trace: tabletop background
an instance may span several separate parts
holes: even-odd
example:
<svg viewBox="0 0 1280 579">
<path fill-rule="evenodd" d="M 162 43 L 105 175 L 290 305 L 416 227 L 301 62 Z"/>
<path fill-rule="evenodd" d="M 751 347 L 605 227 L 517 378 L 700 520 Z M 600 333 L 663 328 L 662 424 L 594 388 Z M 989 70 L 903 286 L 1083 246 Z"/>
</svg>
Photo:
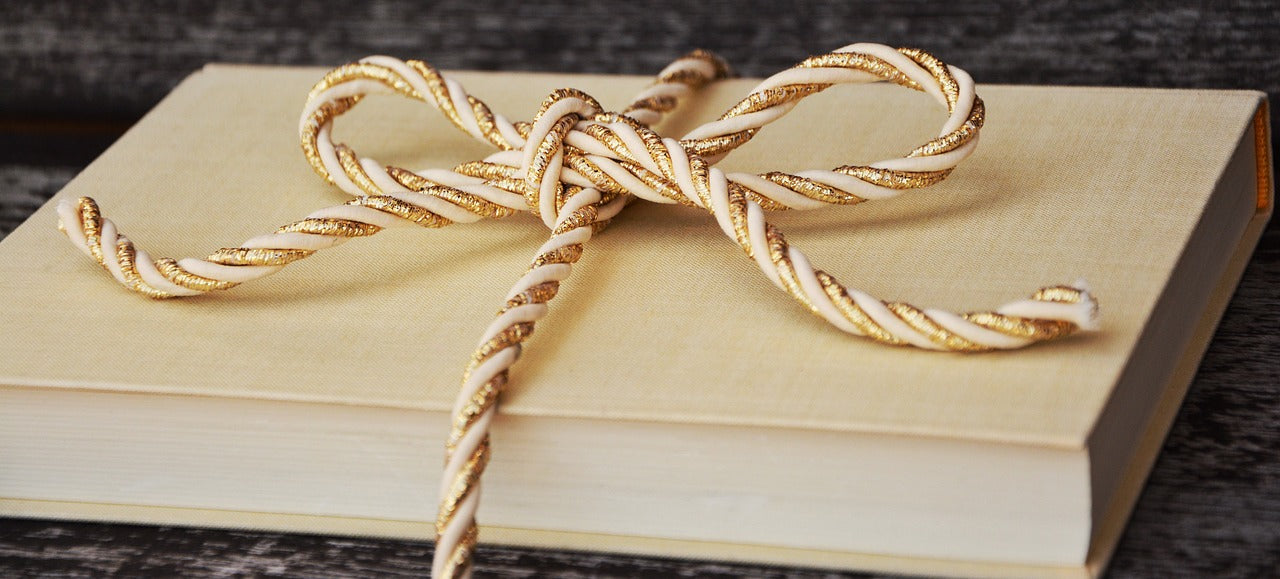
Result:
<svg viewBox="0 0 1280 579">
<path fill-rule="evenodd" d="M 122 0 L 109 3 L 45 0 L 6 2 L 0 8 L 0 237 L 12 230 L 187 75 L 208 61 L 333 66 L 373 53 L 425 59 L 441 68 L 651 74 L 691 48 L 708 48 L 725 57 L 744 76 L 766 76 L 808 56 L 860 41 L 919 47 L 968 70 L 980 83 L 1045 84 L 1259 89 L 1280 96 L 1280 5 L 1265 1 L 1163 3 L 1112 1 L 829 2 L 634 2 L 404 1 L 219 2 Z M 1198 373 L 1111 565 L 1111 577 L 1271 576 L 1280 563 L 1280 345 L 1280 228 L 1273 224 L 1265 234 Z M 429 569 L 431 546 L 421 542 L 146 526 L 0 519 L 0 576 L 416 576 Z M 820 571 L 595 554 L 481 547 L 479 573 L 513 577 L 542 576 L 864 577 Z"/>
</svg>

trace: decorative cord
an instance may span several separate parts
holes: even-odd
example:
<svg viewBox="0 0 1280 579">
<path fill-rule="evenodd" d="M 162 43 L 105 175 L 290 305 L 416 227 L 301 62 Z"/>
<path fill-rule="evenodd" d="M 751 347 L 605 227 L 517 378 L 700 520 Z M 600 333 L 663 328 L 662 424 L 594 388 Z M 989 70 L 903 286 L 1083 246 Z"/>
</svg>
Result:
<svg viewBox="0 0 1280 579">
<path fill-rule="evenodd" d="M 481 476 L 489 459 L 489 427 L 510 369 L 588 240 L 634 197 L 705 209 L 777 287 L 841 330 L 890 344 L 956 352 L 1017 348 L 1096 327 L 1097 305 L 1084 283 L 1043 288 L 1028 298 L 987 311 L 958 314 L 882 300 L 845 286 L 811 264 L 764 216 L 764 210 L 804 209 L 890 198 L 941 181 L 976 148 L 985 110 L 968 74 L 916 49 L 855 44 L 804 61 L 763 81 L 729 111 L 678 140 L 662 137 L 648 128 L 698 87 L 728 75 L 728 68 L 715 56 L 698 50 L 674 62 L 621 113 L 608 113 L 589 95 L 573 89 L 556 90 L 545 100 L 533 123 L 512 123 L 424 62 L 373 56 L 330 72 L 312 90 L 300 122 L 301 149 L 316 172 L 355 198 L 201 259 L 154 259 L 123 236 L 88 197 L 59 203 L 59 229 L 126 287 L 155 298 L 195 295 L 231 287 L 273 273 L 320 250 L 400 224 L 434 227 L 505 217 L 526 209 L 540 218 L 553 233 L 507 296 L 505 305 L 484 333 L 465 371 L 447 444 L 432 575 L 439 577 L 469 576 L 472 567 Z M 888 81 L 932 95 L 950 114 L 938 136 L 898 159 L 795 173 L 727 174 L 711 166 L 809 96 L 837 84 Z M 394 93 L 429 103 L 467 133 L 501 150 L 487 158 L 448 169 L 415 171 L 379 164 L 330 139 L 333 120 L 371 93 Z"/>
</svg>

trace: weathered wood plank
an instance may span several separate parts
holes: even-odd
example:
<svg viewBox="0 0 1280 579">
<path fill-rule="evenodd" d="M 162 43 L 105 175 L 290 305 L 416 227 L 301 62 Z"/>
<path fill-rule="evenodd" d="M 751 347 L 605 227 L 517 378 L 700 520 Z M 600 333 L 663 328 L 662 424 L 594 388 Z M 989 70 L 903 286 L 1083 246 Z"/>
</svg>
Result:
<svg viewBox="0 0 1280 579">
<path fill-rule="evenodd" d="M 89 4 L 66 0 L 6 2 L 0 26 L 0 190 L 0 235 L 7 233 L 109 141 L 101 132 L 59 137 L 30 121 L 130 122 L 147 110 L 187 74 L 209 61 L 332 65 L 375 53 L 424 58 L 449 69 L 533 70 L 651 74 L 673 57 L 697 46 L 716 50 L 747 75 L 767 75 L 805 56 L 858 40 L 921 46 L 969 70 L 982 83 L 1253 88 L 1280 96 L 1280 4 L 1263 0 L 1166 4 L 1116 0 L 928 2 L 772 2 L 768 1 L 525 3 L 516 0 L 421 3 L 404 0 L 376 0 L 365 3 L 148 2 L 137 0 Z M 1112 571 L 1113 577 L 1271 576 L 1280 563 L 1280 393 L 1280 230 L 1273 225 L 1253 260 L 1215 338 L 1120 546 Z M 417 576 L 428 568 L 430 545 L 411 542 L 230 531 L 0 519 L 0 576 L 32 577 L 167 576 Z M 711 563 L 486 547 L 482 552 L 483 572 L 499 576 L 758 577 L 862 576 Z"/>
<path fill-rule="evenodd" d="M 190 72 L 211 61 L 333 65 L 374 53 L 427 59 L 442 68 L 595 72 L 650 74 L 684 51 L 699 47 L 716 50 L 747 75 L 766 75 L 805 57 L 857 41 L 920 46 L 970 71 L 980 82 L 1234 88 L 1254 88 L 1280 95 L 1280 5 L 1264 0 L 1165 3 L 1116 0 L 1049 1 L 987 0 L 972 2 L 778 2 L 769 0 L 686 2 L 680 0 L 525 3 L 518 0 L 421 2 L 406 0 L 379 0 L 359 4 L 328 1 L 284 3 L 122 0 L 101 6 L 68 0 L 22 0 L 6 3 L 7 17 L 0 20 L 0 76 L 7 86 L 0 93 L 0 110 L 9 115 L 29 115 L 137 118 Z"/>
</svg>

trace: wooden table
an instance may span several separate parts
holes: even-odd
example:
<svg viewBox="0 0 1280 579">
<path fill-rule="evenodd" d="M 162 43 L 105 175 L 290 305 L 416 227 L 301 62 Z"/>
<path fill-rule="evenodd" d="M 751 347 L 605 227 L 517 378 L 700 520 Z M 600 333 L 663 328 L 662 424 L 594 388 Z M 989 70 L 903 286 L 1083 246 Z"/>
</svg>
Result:
<svg viewBox="0 0 1280 579">
<path fill-rule="evenodd" d="M 385 0 L 359 5 L 329 1 L 294 5 L 172 3 L 160 9 L 140 0 L 113 2 L 110 10 L 61 0 L 10 5 L 16 17 L 0 21 L 0 184 L 0 235 L 9 232 L 186 74 L 208 60 L 330 65 L 375 52 L 426 58 L 445 68 L 651 73 L 673 56 L 698 46 L 715 49 L 746 74 L 765 75 L 810 54 L 860 39 L 921 46 L 969 70 L 981 82 L 1251 88 L 1280 92 L 1280 9 L 1265 1 L 1131 8 L 1123 1 L 931 3 L 739 3 L 665 0 L 653 3 L 557 2 L 535 7 L 514 0 L 435 4 Z M 1203 363 L 1116 554 L 1112 577 L 1275 576 L 1280 556 L 1280 228 L 1272 225 L 1261 242 Z M 421 576 L 429 569 L 430 545 L 420 542 L 164 527 L 0 519 L 0 576 L 300 576 L 317 577 Z M 815 577 L 850 576 L 817 571 L 622 556 L 481 547 L 479 572 L 505 576 L 598 576 Z"/>
</svg>

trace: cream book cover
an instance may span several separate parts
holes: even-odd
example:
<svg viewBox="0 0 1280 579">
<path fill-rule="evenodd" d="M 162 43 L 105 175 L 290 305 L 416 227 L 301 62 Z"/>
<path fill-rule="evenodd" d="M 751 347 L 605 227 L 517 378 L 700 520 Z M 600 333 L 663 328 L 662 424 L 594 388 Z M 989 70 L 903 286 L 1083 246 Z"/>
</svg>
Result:
<svg viewBox="0 0 1280 579">
<path fill-rule="evenodd" d="M 888 201 L 779 215 L 776 219 L 822 268 L 877 296 L 958 311 L 996 306 L 1051 284 L 1087 278 L 1102 306 L 1102 329 L 1020 351 L 958 356 L 888 347 L 838 333 L 778 292 L 700 210 L 635 202 L 592 242 L 517 366 L 502 402 L 481 511 L 482 541 L 947 574 L 1089 575 L 1101 572 L 1207 342 L 1271 209 L 1264 97 L 1255 92 L 979 86 L 989 114 L 978 151 L 941 184 Z M 435 230 L 397 230 L 348 243 L 263 280 L 212 296 L 156 302 L 125 291 L 58 233 L 52 203 L 0 243 L 0 332 L 10 337 L 0 360 L 0 514 L 165 522 L 430 537 L 436 481 L 450 407 L 471 347 L 548 232 L 530 215 Z M 160 256 L 205 255 L 345 199 L 313 173 L 298 149 L 296 121 L 308 90 L 324 70 L 213 65 L 192 76 L 53 199 L 92 196 L 137 244 Z M 835 88 L 810 99 L 718 165 L 733 172 L 825 168 L 900 154 L 928 138 L 944 117 L 925 96 L 890 85 Z M 416 168 L 449 167 L 490 153 L 421 103 L 374 96 L 337 122 L 336 137 L 389 164 Z M 567 85 L 621 107 L 649 78 L 460 72 L 450 75 L 509 118 L 530 118 L 547 92 Z M 722 113 L 755 84 L 741 79 L 714 83 L 657 129 L 676 136 Z"/>
</svg>

